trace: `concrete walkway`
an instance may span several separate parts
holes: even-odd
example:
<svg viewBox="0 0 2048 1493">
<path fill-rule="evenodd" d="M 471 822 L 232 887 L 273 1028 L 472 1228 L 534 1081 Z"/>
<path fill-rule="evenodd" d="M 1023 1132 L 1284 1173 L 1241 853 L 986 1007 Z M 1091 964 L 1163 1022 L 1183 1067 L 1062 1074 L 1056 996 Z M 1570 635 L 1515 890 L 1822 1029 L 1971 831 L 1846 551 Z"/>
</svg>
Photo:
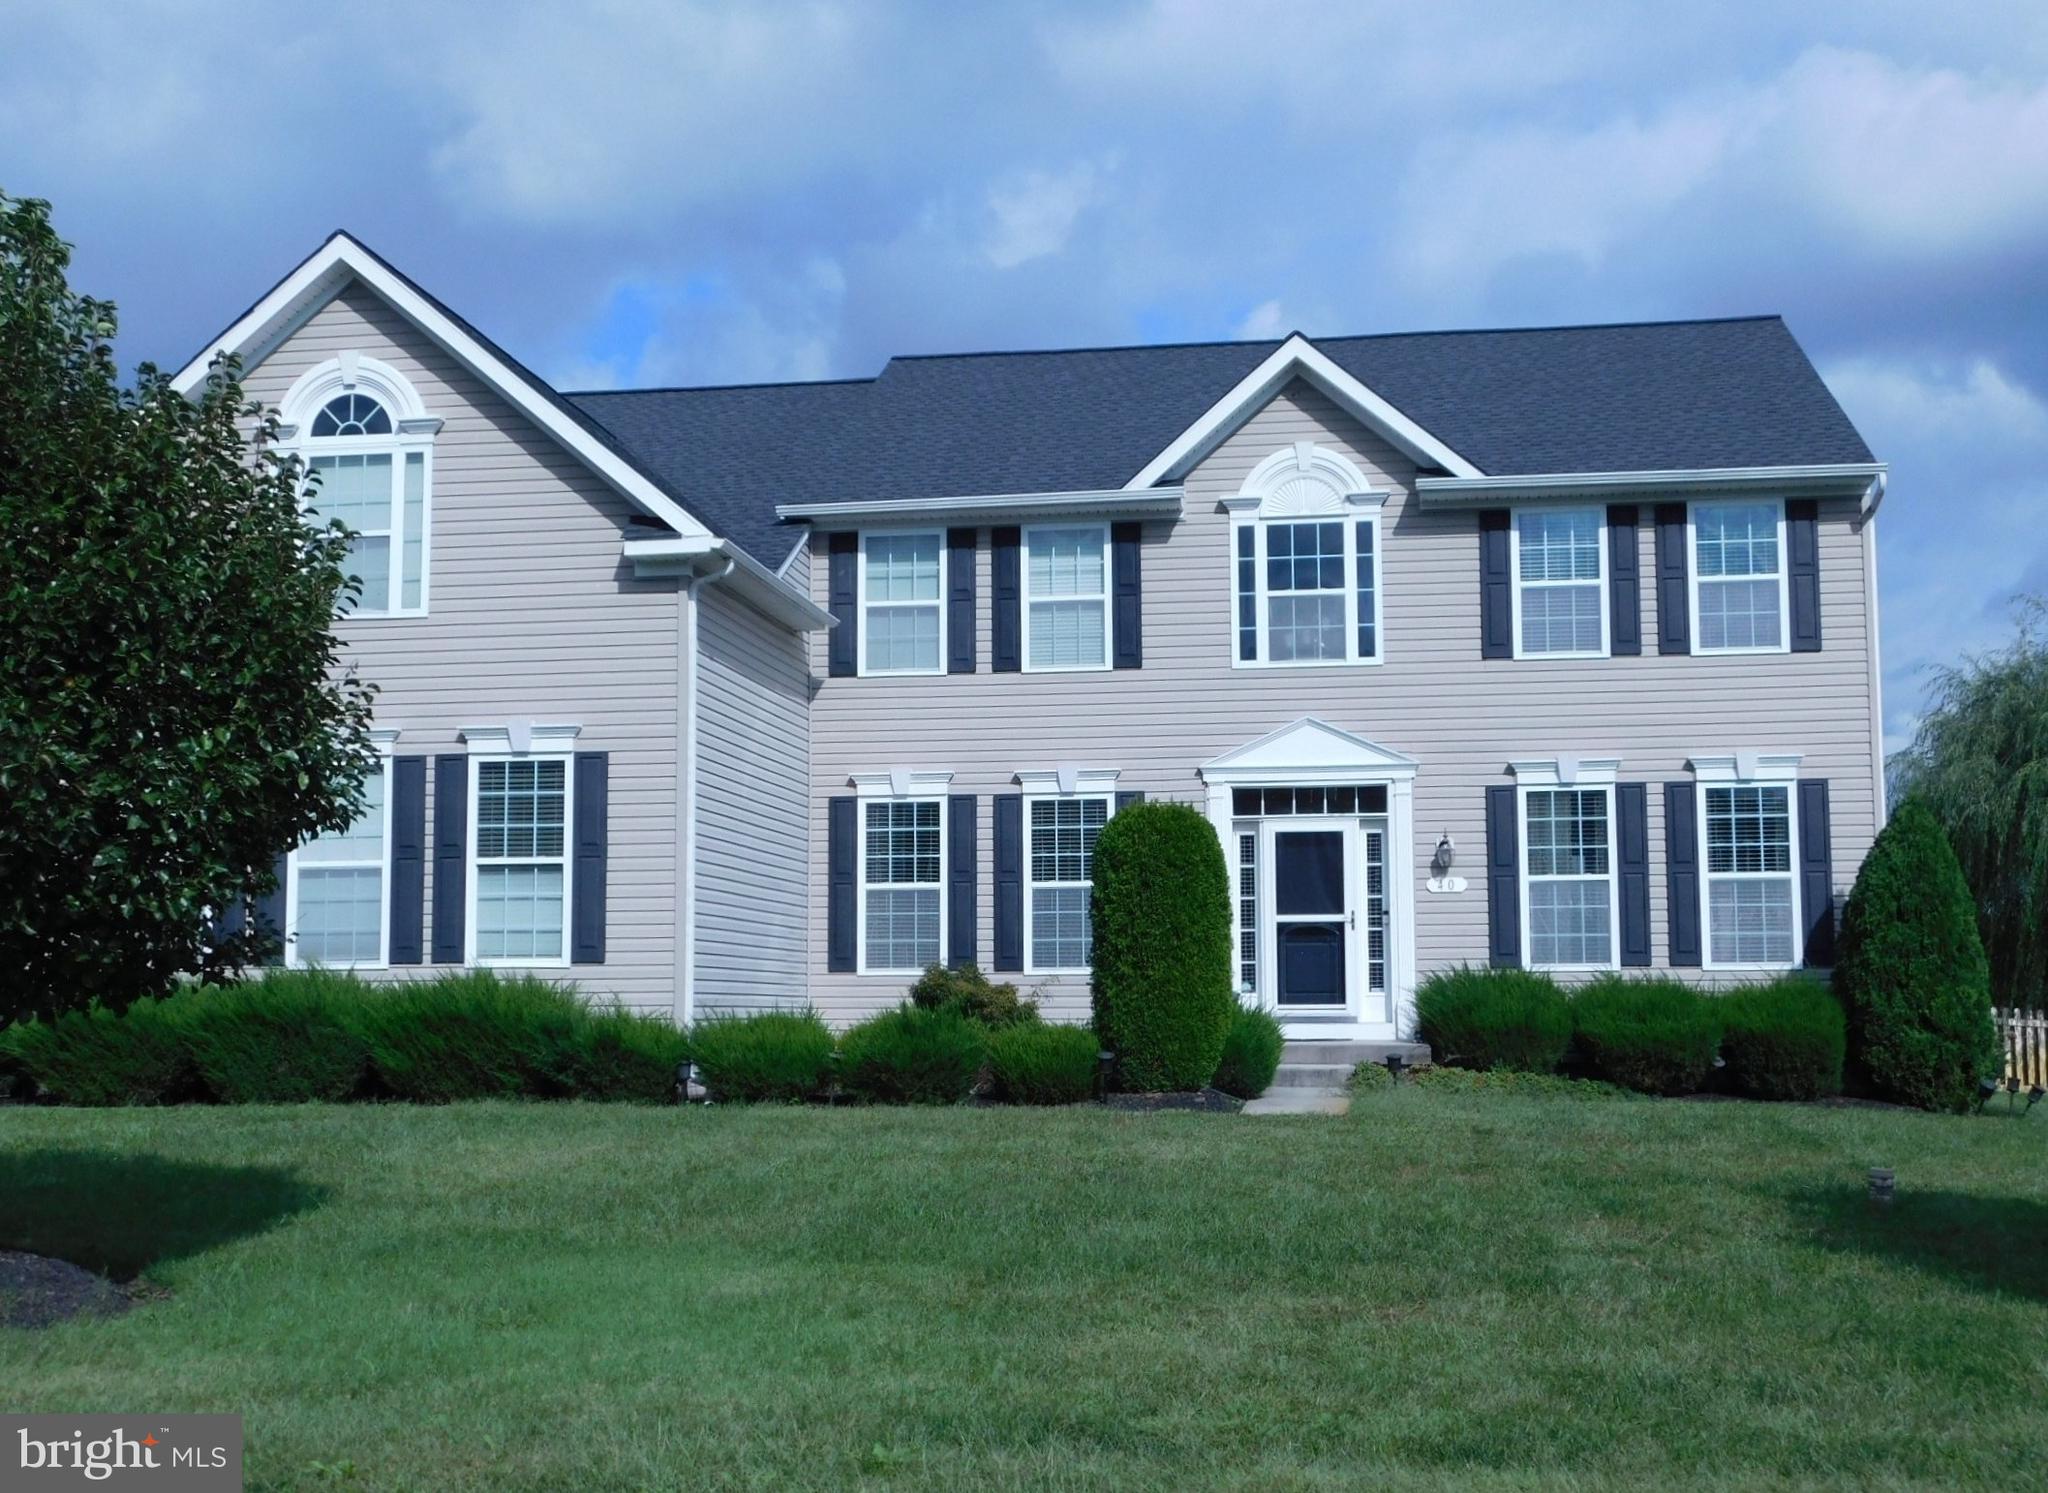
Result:
<svg viewBox="0 0 2048 1493">
<path fill-rule="evenodd" d="M 1346 1089 L 1276 1085 L 1259 1098 L 1247 1102 L 1240 1113 L 1247 1115 L 1300 1115 L 1307 1114 L 1340 1115 L 1347 1113 L 1351 1103 L 1350 1095 Z"/>
</svg>

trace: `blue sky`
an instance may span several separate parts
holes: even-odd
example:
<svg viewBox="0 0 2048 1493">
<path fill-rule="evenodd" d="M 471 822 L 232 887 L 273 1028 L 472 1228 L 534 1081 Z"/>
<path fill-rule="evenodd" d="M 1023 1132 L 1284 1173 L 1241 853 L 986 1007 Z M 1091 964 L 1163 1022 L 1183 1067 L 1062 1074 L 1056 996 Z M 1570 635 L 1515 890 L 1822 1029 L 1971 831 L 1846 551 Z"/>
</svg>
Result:
<svg viewBox="0 0 2048 1493">
<path fill-rule="evenodd" d="M 1926 667 L 2005 637 L 2015 594 L 2048 587 L 2048 6 L 2025 4 L 1436 5 L 1175 0 L 1120 4 L 693 3 L 172 4 L 0 1 L 0 189 L 54 199 L 81 287 L 121 304 L 123 359 L 179 363 L 335 226 L 354 231 L 562 387 L 870 375 L 893 352 L 1782 312 L 1892 474 L 1880 545 L 1888 736 L 1909 734 Z"/>
</svg>

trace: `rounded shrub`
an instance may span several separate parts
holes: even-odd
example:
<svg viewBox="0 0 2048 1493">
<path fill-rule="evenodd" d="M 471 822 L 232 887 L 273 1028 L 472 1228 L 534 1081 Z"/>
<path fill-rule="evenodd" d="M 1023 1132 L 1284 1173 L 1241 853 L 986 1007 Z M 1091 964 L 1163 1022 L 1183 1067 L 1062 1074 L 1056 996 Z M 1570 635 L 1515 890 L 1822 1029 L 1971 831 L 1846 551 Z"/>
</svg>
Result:
<svg viewBox="0 0 2048 1493">
<path fill-rule="evenodd" d="M 1793 975 L 1765 984 L 1737 989 L 1720 1000 L 1724 1057 L 1730 1079 L 1740 1090 L 1759 1098 L 1777 1100 L 1810 1100 L 1837 1094 L 1842 1089 L 1846 1041 L 1844 1012 L 1836 995 L 1812 977 Z"/>
<path fill-rule="evenodd" d="M 1190 1090 L 1204 1086 L 1216 1072 L 1237 1000 L 1232 988 L 1231 916 L 1228 875 L 1217 833 L 1202 815 L 1186 804 L 1138 803 L 1114 815 L 1101 831 L 1094 860 L 1092 990 L 1095 1028 L 1104 1046 L 1116 1054 L 1119 1085 L 1132 1092 Z"/>
<path fill-rule="evenodd" d="M 1060 1105 L 1084 1102 L 1093 1096 L 1099 1047 L 1095 1034 L 1089 1029 L 1062 1025 L 1024 1024 L 997 1030 L 988 1039 L 988 1060 L 995 1097 L 1017 1104 L 1036 1105 Z"/>
<path fill-rule="evenodd" d="M 14 1066 L 30 1078 L 42 1098 L 65 1104 L 93 1106 L 153 1105 L 207 1097 L 185 1037 L 185 995 L 161 1000 L 143 997 L 118 1014 L 98 1004 L 51 1019 L 20 1021 L 0 1031 L 0 1045 L 4 1045 Z"/>
<path fill-rule="evenodd" d="M 195 1067 L 212 1095 L 224 1103 L 289 1103 L 344 1100 L 354 1097 L 364 1084 L 369 1060 L 369 1046 L 348 1021 L 348 1007 L 377 997 L 355 976 L 320 969 L 280 970 L 238 985 L 202 988 L 176 997 L 186 1004 L 183 1027 Z"/>
<path fill-rule="evenodd" d="M 714 1016 L 695 1025 L 688 1038 L 688 1053 L 712 1099 L 724 1102 L 802 1102 L 822 1095 L 830 1082 L 836 1046 L 831 1031 L 813 1011 Z"/>
<path fill-rule="evenodd" d="M 925 1010 L 907 1002 L 892 1011 L 881 1013 L 848 1029 L 840 1038 L 838 1065 L 840 1086 L 848 1096 L 864 1102 L 910 1104 L 953 1104 L 970 1098 L 988 1054 L 988 1031 L 952 1009 Z"/>
<path fill-rule="evenodd" d="M 1678 979 L 1663 977 L 1629 979 L 1606 975 L 1582 988 L 1571 1002 L 1579 1042 L 1602 1078 L 1628 1088 L 1652 1094 L 1676 1095 L 1697 1091 L 1713 1068 L 1720 1042 L 1720 1018 L 1715 1002 Z"/>
<path fill-rule="evenodd" d="M 1920 802 L 1910 799 L 1894 812 L 1866 856 L 1844 912 L 1834 984 L 1847 1013 L 1848 1054 L 1852 1070 L 1880 1097 L 1933 1110 L 1962 1111 L 1971 1103 L 1979 1077 L 1997 1072 L 1996 1040 L 1991 1011 L 1988 965 L 1970 892 L 1949 840 L 1932 813 Z"/>
<path fill-rule="evenodd" d="M 976 964 L 970 962 L 956 966 L 929 965 L 909 991 L 911 1001 L 918 1007 L 931 1010 L 951 1009 L 992 1029 L 1037 1021 L 1039 1013 L 1036 1002 L 1019 996 L 1015 984 L 992 982 Z"/>
<path fill-rule="evenodd" d="M 1218 1090 L 1247 1100 L 1259 1097 L 1270 1086 L 1279 1064 L 1285 1041 L 1280 1024 L 1270 1012 L 1249 1008 L 1238 1002 L 1226 1034 L 1221 1059 L 1211 1083 Z"/>
<path fill-rule="evenodd" d="M 1569 1048 L 1574 1028 L 1571 1006 L 1559 985 L 1548 974 L 1520 969 L 1459 967 L 1435 973 L 1421 983 L 1416 995 L 1417 1025 L 1438 1063 L 1455 1063 L 1474 1068 L 1546 1073 L 1556 1071 Z"/>
</svg>

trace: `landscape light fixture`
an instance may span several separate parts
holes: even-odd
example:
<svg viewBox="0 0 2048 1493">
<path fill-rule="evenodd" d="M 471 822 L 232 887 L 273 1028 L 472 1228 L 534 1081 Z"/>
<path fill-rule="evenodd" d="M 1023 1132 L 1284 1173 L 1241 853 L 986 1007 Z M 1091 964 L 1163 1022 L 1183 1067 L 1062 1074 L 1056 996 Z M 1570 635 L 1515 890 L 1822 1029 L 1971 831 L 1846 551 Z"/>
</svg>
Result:
<svg viewBox="0 0 2048 1493">
<path fill-rule="evenodd" d="M 1392 1083 L 1399 1085 L 1406 1065 L 1400 1053 L 1390 1053 L 1385 1060 L 1385 1065 L 1390 1076 Z"/>
<path fill-rule="evenodd" d="M 1881 1209 L 1887 1208 L 1893 1203 L 1895 1192 L 1895 1171 L 1890 1167 L 1871 1167 L 1868 1173 L 1868 1189 L 1869 1199 L 1873 1207 Z"/>
<path fill-rule="evenodd" d="M 1977 1110 L 1981 1114 L 1989 1099 L 1997 1093 L 1999 1089 L 1998 1081 L 1992 1078 L 1986 1077 L 1980 1079 L 1978 1087 Z"/>
<path fill-rule="evenodd" d="M 2032 1085 L 2028 1093 L 2026 1108 L 2021 1112 L 2023 1117 L 2030 1113 L 2033 1108 L 2048 1092 L 2039 1081 Z"/>
<path fill-rule="evenodd" d="M 1096 1077 L 1098 1097 L 1106 1099 L 1113 1090 L 1116 1054 L 1108 1050 L 1098 1050 Z"/>
</svg>

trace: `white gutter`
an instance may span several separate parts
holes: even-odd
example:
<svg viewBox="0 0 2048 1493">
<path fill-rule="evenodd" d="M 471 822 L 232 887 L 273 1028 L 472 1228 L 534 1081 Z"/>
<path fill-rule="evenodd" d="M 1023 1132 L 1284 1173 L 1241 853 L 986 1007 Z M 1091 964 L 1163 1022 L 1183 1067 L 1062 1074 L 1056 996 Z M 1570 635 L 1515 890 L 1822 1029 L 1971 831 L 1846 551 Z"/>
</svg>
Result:
<svg viewBox="0 0 2048 1493">
<path fill-rule="evenodd" d="M 833 626 L 833 617 L 732 542 L 712 536 L 696 537 L 669 534 L 624 540 L 623 552 L 639 576 L 680 575 L 707 575 L 713 566 L 723 564 L 716 579 L 730 578 L 735 591 L 751 605 L 777 621 L 798 631 L 820 631 Z"/>
<path fill-rule="evenodd" d="M 1032 516 L 1182 517 L 1184 489 L 1177 485 L 1133 490 L 1114 489 L 1065 492 L 954 496 L 827 503 L 777 504 L 776 513 L 780 520 L 842 525 L 938 516 L 965 518 L 980 515 L 1010 519 Z"/>
<path fill-rule="evenodd" d="M 1666 494 L 1676 495 L 1728 491 L 1768 490 L 1774 492 L 1863 492 L 1866 513 L 1881 499 L 1887 466 L 1882 462 L 1615 472 L 1535 474 L 1475 477 L 1418 477 L 1414 485 L 1425 508 L 1469 507 L 1514 498 L 1561 498 L 1609 493 Z"/>
</svg>

